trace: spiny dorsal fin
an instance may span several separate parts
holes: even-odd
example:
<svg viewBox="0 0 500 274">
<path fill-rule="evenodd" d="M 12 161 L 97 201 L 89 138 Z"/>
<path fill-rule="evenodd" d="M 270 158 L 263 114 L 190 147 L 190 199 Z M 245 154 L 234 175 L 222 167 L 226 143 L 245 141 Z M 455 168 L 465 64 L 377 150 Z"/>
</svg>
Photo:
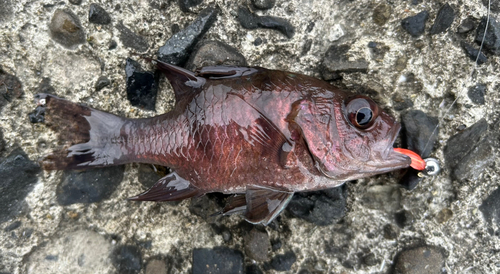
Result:
<svg viewBox="0 0 500 274">
<path fill-rule="evenodd" d="M 192 72 L 183 68 L 163 62 L 159 60 L 154 60 L 150 60 L 155 62 L 158 69 L 165 74 L 173 88 L 176 98 L 177 102 L 178 101 L 185 96 L 198 91 L 205 83 L 206 79 L 202 77 L 198 77 Z"/>
</svg>

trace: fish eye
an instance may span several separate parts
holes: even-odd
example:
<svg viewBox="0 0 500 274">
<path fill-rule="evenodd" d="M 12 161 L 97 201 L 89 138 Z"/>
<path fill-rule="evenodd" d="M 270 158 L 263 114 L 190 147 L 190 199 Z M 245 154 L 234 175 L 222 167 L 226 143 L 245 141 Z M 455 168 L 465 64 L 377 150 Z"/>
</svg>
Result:
<svg viewBox="0 0 500 274">
<path fill-rule="evenodd" d="M 354 126 L 360 129 L 366 129 L 372 126 L 374 122 L 378 116 L 378 108 L 377 104 L 370 99 L 366 97 L 358 96 L 348 101 L 346 105 L 346 115 L 350 123 Z"/>
</svg>

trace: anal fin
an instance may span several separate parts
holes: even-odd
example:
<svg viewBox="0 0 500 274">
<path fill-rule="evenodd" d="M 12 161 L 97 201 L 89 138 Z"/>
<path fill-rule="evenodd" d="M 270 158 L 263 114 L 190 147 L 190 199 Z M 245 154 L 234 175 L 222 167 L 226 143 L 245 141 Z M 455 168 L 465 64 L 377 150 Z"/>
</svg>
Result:
<svg viewBox="0 0 500 274">
<path fill-rule="evenodd" d="M 180 176 L 175 172 L 174 172 L 162 178 L 154 185 L 148 190 L 136 196 L 129 198 L 130 200 L 139 201 L 178 201 L 197 196 L 200 196 L 206 193 L 193 186 L 191 183 Z"/>
<path fill-rule="evenodd" d="M 283 191 L 265 187 L 255 186 L 248 186 L 246 193 L 246 207 L 245 218 L 249 223 L 267 225 L 276 218 L 279 214 L 288 204 L 293 196 L 293 192 Z"/>
</svg>

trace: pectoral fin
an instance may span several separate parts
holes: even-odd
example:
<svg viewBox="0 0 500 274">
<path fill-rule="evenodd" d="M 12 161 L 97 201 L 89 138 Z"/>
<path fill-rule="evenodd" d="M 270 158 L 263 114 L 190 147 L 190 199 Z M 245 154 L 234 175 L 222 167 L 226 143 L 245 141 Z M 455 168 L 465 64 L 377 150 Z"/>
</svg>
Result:
<svg viewBox="0 0 500 274">
<path fill-rule="evenodd" d="M 293 192 L 288 192 L 264 187 L 254 186 L 248 186 L 246 193 L 246 207 L 245 218 L 248 222 L 256 224 L 260 223 L 266 225 L 276 218 L 279 214 L 287 205 L 293 196 Z"/>
<path fill-rule="evenodd" d="M 148 190 L 134 197 L 129 198 L 130 200 L 141 201 L 178 201 L 196 196 L 200 196 L 204 194 L 204 192 L 195 187 L 188 181 L 178 175 L 178 174 L 174 172 L 162 178 L 153 186 Z"/>
</svg>

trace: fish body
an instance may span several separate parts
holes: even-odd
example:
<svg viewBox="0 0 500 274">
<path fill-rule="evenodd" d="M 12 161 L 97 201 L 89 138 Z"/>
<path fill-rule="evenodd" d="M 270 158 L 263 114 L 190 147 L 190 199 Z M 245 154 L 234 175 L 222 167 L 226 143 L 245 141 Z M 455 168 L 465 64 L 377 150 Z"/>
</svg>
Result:
<svg viewBox="0 0 500 274">
<path fill-rule="evenodd" d="M 289 202 L 294 192 L 324 189 L 337 186 L 346 181 L 408 167 L 411 161 L 407 156 L 394 152 L 392 146 L 401 126 L 392 117 L 383 111 L 370 99 L 344 91 L 312 77 L 293 73 L 252 67 L 205 67 L 194 73 L 175 66 L 157 61 L 157 67 L 168 77 L 176 96 L 176 105 L 171 112 L 151 118 L 129 119 L 83 106 L 46 94 L 37 95 L 36 102 L 45 109 L 45 122 L 58 133 L 63 147 L 43 159 L 42 166 L 46 169 L 78 169 L 138 162 L 169 166 L 174 172 L 161 179 L 149 190 L 131 199 L 136 200 L 164 201 L 179 200 L 212 192 L 234 194 L 222 214 L 242 213 L 249 222 L 266 224 L 273 220 Z"/>
</svg>

